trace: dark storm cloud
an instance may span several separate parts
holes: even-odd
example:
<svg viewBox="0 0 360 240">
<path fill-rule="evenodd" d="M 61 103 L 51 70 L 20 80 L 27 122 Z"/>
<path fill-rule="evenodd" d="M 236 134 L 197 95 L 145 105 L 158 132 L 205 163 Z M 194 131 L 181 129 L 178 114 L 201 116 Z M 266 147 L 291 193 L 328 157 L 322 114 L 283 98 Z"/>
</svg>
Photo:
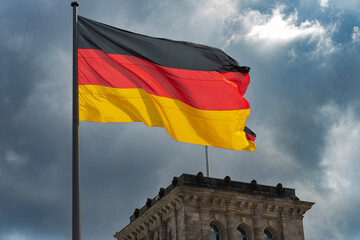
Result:
<svg viewBox="0 0 360 240">
<path fill-rule="evenodd" d="M 8 1 L 0 4 L 0 24 L 2 31 L 0 38 L 0 122 L 2 127 L 0 134 L 0 237 L 6 240 L 15 239 L 69 239 L 71 235 L 71 89 L 72 11 L 69 2 L 30 1 L 12 2 Z M 341 109 L 352 108 L 359 116 L 358 91 L 360 82 L 356 80 L 359 75 L 359 43 L 353 43 L 351 37 L 354 25 L 360 25 L 358 16 L 352 11 L 339 14 L 340 10 L 333 8 L 326 12 L 312 2 L 294 1 L 284 9 L 285 17 L 297 10 L 299 24 L 307 19 L 320 21 L 318 26 L 329 33 L 325 36 L 332 41 L 328 46 L 318 36 L 295 40 L 284 45 L 263 48 L 263 44 L 245 41 L 231 42 L 224 50 L 243 64 L 251 67 L 251 82 L 246 96 L 253 109 L 247 124 L 258 134 L 257 142 L 258 148 L 254 153 L 240 152 L 210 148 L 210 155 L 212 176 L 220 178 L 230 175 L 233 180 L 250 181 L 255 178 L 260 183 L 274 185 L 281 181 L 287 187 L 313 188 L 317 190 L 315 198 L 310 191 L 297 192 L 303 200 L 320 201 L 326 198 L 333 201 L 332 208 L 338 204 L 333 193 L 321 184 L 326 169 L 321 160 L 329 142 L 326 138 L 329 129 L 337 124 L 336 119 L 325 119 L 320 110 L 331 102 Z M 169 185 L 173 177 L 186 173 L 196 174 L 199 170 L 205 172 L 204 147 L 176 142 L 167 135 L 164 129 L 148 128 L 141 123 L 125 124 L 108 124 L 80 123 L 80 136 L 82 221 L 82 235 L 84 239 L 112 239 L 111 234 L 127 224 L 134 209 L 144 206 L 147 197 L 154 197 L 160 188 Z M 233 34 L 240 31 L 243 35 L 247 34 L 238 19 L 253 9 L 270 16 L 279 3 L 243 1 L 237 4 L 227 0 L 222 3 L 201 1 L 154 1 L 150 4 L 144 1 L 108 1 L 80 2 L 79 14 L 115 26 L 156 36 L 187 40 L 222 47 Z M 356 237 L 358 218 L 346 207 L 343 227 L 348 233 L 348 239 Z M 313 210 L 315 214 L 324 213 L 321 202 Z M 319 222 L 326 222 L 313 215 L 315 226 L 322 229 Z M 326 53 L 329 49 L 318 46 L 319 41 L 324 46 L 336 48 L 330 53 Z M 357 198 L 348 205 L 356 205 Z M 317 236 L 329 229 L 323 228 Z M 305 232 L 317 232 L 306 228 Z M 336 25 L 333 32 L 330 24 Z M 340 208 L 333 213 L 341 213 Z"/>
<path fill-rule="evenodd" d="M 59 114 L 50 104 L 53 100 L 40 90 L 42 88 L 50 94 L 51 89 L 45 89 L 52 84 L 48 81 L 60 82 L 69 87 L 71 83 L 65 84 L 64 80 L 69 80 L 70 76 L 53 76 L 51 65 L 55 66 L 65 64 L 53 60 L 57 58 L 49 58 L 56 48 L 71 49 L 64 42 L 70 43 L 72 34 L 68 30 L 71 23 L 70 13 L 65 15 L 69 20 L 65 22 L 63 4 L 22 1 L 24 2 L 6 2 L 1 4 L 0 24 L 2 29 L 0 53 L 1 51 L 0 110 L 1 114 L 0 155 L 1 180 L 0 185 L 1 197 L 0 210 L 1 214 L 0 223 L 1 238 L 7 239 L 20 233 L 19 239 L 27 234 L 30 238 L 44 239 L 51 234 L 55 239 L 62 238 L 70 233 L 70 225 L 68 220 L 71 213 L 69 196 L 71 192 L 70 185 L 70 165 L 68 160 L 70 144 L 65 140 L 70 138 L 69 121 L 58 121 Z"/>
<path fill-rule="evenodd" d="M 0 206 L 3 216 L 10 216 L 1 219 L 0 231 L 5 239 L 15 236 L 28 239 L 40 239 L 50 235 L 64 239 L 70 238 L 71 220 L 71 117 L 70 113 L 71 77 L 71 7 L 62 3 L 23 2 L 17 4 L 3 4 L 1 22 L 6 34 L 2 35 L 1 84 L 1 111 L 2 115 L 1 122 L 3 127 L 0 138 L 1 172 L 1 190 L 2 200 Z M 143 132 L 124 134 L 122 125 L 112 125 L 108 128 L 94 124 L 89 127 L 84 122 L 81 126 L 81 139 L 82 179 L 86 179 L 82 185 L 82 199 L 84 230 L 83 236 L 91 236 L 96 239 L 111 235 L 121 224 L 125 225 L 134 208 L 142 206 L 148 197 L 153 197 L 158 190 L 158 186 L 151 188 L 145 183 L 156 181 L 156 173 L 161 165 L 168 165 L 163 161 L 174 157 L 161 150 L 161 145 L 171 141 L 162 129 L 159 138 L 147 129 L 148 137 L 142 137 Z M 137 3 L 132 2 L 125 8 L 137 10 L 139 22 L 143 22 L 145 14 L 140 14 L 142 7 Z M 86 13 L 86 6 L 92 6 L 86 3 L 82 13 Z M 144 3 L 144 11 L 149 11 Z M 159 144 L 156 149 L 151 146 Z M 109 7 L 104 5 L 104 11 Z M 125 217 L 118 220 L 120 215 Z"/>
<path fill-rule="evenodd" d="M 203 148 L 190 145 L 194 152 L 185 161 L 181 158 L 187 155 L 183 153 L 183 147 L 179 147 L 177 142 L 170 138 L 163 129 L 145 127 L 142 123 L 122 124 L 114 124 L 106 125 L 102 124 L 84 123 L 81 127 L 81 152 L 82 166 L 83 218 L 83 230 L 85 234 L 96 239 L 107 236 L 111 239 L 111 234 L 129 223 L 129 218 L 133 213 L 135 209 L 145 205 L 147 198 L 154 198 L 161 187 L 167 187 L 170 183 L 173 176 L 182 174 L 178 169 L 186 169 L 182 165 L 189 164 L 192 173 L 196 173 L 191 166 L 203 153 Z M 178 168 L 172 169 L 176 164 Z M 165 146 L 170 150 L 164 150 Z"/>
</svg>

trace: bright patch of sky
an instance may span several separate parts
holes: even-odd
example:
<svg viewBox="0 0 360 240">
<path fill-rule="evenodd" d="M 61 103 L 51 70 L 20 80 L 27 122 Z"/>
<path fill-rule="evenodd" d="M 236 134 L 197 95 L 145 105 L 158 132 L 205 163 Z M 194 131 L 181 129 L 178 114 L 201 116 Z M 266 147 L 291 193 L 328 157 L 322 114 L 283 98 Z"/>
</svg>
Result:
<svg viewBox="0 0 360 240">
<path fill-rule="evenodd" d="M 5 240 L 48 240 L 49 238 L 49 236 L 45 237 L 33 236 L 31 234 L 27 234 L 17 230 L 13 230 L 11 233 L 5 234 L 0 234 L 0 239 Z M 54 240 L 65 240 L 65 238 L 60 238 L 52 236 L 51 235 L 51 239 Z"/>
<path fill-rule="evenodd" d="M 228 17 L 236 13 L 236 11 L 237 11 L 235 2 L 231 0 L 210 0 L 206 1 L 194 1 L 193 5 L 194 4 L 199 7 L 199 12 L 198 12 L 201 17 L 206 17 L 211 19 L 212 18 L 225 20 Z"/>
<path fill-rule="evenodd" d="M 299 23 L 297 9 L 287 14 L 285 13 L 286 5 L 279 5 L 272 9 L 271 13 L 262 13 L 257 10 L 250 10 L 245 14 L 234 20 L 235 21 L 240 22 L 244 30 L 234 33 L 229 39 L 225 47 L 232 42 L 246 41 L 252 44 L 256 44 L 262 49 L 267 48 L 282 47 L 287 44 L 293 43 L 299 41 L 303 41 L 316 46 L 314 53 L 328 54 L 333 52 L 335 48 L 331 38 L 331 35 L 334 30 L 334 25 L 324 26 L 316 19 L 312 20 L 307 19 Z M 293 55 L 297 53 L 292 52 Z"/>
<path fill-rule="evenodd" d="M 309 37 L 316 37 L 324 35 L 326 31 L 324 27 L 320 25 L 318 21 L 311 21 L 307 20 L 297 25 L 297 11 L 287 16 L 283 12 L 283 7 L 273 9 L 272 15 L 262 15 L 256 11 L 251 12 L 248 16 L 245 16 L 250 19 L 248 23 L 250 26 L 250 21 L 253 22 L 252 26 L 249 31 L 245 37 L 249 41 L 262 41 L 269 44 L 281 42 L 289 42 L 298 39 L 303 39 Z"/>
<path fill-rule="evenodd" d="M 310 196 L 316 204 L 309 215 L 305 226 L 310 232 L 308 235 L 315 239 L 358 239 L 350 233 L 343 230 L 350 227 L 349 220 L 349 216 L 357 213 L 352 213 L 354 204 L 360 202 L 360 186 L 357 184 L 360 179 L 360 163 L 358 160 L 360 157 L 360 153 L 355 146 L 360 146 L 360 122 L 356 113 L 356 106 L 351 106 L 344 109 L 332 102 L 321 107 L 318 118 L 322 122 L 332 122 L 325 137 L 326 141 L 321 160 L 321 165 L 323 169 L 323 177 L 321 182 L 321 186 L 324 190 L 323 194 L 319 194 L 319 191 L 314 189 L 314 186 L 311 187 L 300 184 L 298 190 L 301 190 L 303 194 Z M 320 222 L 315 219 L 318 215 L 322 215 L 322 221 Z M 325 230 L 333 225 L 331 233 Z M 316 228 L 309 226 L 314 226 L 316 223 Z M 336 227 L 342 225 L 342 228 Z"/>
<path fill-rule="evenodd" d="M 329 0 L 320 0 L 320 6 L 323 8 L 325 8 L 329 6 Z"/>
<path fill-rule="evenodd" d="M 360 40 L 360 31 L 358 26 L 354 26 L 353 29 L 353 31 L 351 37 L 353 42 L 359 42 Z"/>
<path fill-rule="evenodd" d="M 357 174 L 360 170 L 360 162 L 357 160 L 360 158 L 360 154 L 354 146 L 360 146 L 360 122 L 356 115 L 353 108 L 341 109 L 333 103 L 324 106 L 320 111 L 326 119 L 330 119 L 333 123 L 329 129 L 326 137 L 326 145 L 321 163 L 325 170 L 324 185 L 337 192 L 342 191 L 349 191 L 352 186 L 360 179 L 360 175 Z"/>
<path fill-rule="evenodd" d="M 26 161 L 26 157 L 22 155 L 11 150 L 9 151 L 7 151 L 5 155 L 5 159 L 9 165 L 16 167 L 17 166 L 24 164 Z"/>
</svg>

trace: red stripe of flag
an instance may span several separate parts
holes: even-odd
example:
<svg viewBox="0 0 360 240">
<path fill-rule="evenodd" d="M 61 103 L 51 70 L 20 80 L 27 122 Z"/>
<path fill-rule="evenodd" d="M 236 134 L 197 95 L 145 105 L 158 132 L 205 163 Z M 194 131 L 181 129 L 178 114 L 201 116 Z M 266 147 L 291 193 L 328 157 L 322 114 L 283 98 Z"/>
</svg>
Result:
<svg viewBox="0 0 360 240">
<path fill-rule="evenodd" d="M 242 97 L 246 90 L 250 80 L 248 73 L 236 72 L 227 72 L 205 71 L 192 70 L 172 68 L 161 66 L 140 58 L 128 55 L 114 54 L 107 54 L 100 50 L 94 49 L 78 49 L 79 63 L 79 85 L 98 85 L 119 88 L 142 88 L 147 92 L 155 95 L 179 100 L 195 108 L 206 110 L 228 110 L 249 109 L 250 107 L 246 99 Z"/>
</svg>

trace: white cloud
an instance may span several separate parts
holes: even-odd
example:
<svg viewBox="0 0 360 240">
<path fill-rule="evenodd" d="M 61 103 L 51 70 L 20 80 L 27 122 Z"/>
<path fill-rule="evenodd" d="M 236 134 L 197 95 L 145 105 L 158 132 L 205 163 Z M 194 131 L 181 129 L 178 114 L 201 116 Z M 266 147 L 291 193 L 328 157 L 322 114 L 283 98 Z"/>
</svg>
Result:
<svg viewBox="0 0 360 240">
<path fill-rule="evenodd" d="M 360 180 L 360 175 L 358 175 L 360 168 L 360 163 L 358 160 L 360 157 L 360 151 L 353 146 L 360 146 L 360 122 L 355 115 L 354 111 L 351 107 L 342 111 L 334 104 L 330 104 L 323 107 L 321 111 L 326 118 L 333 119 L 334 123 L 328 131 L 326 138 L 326 146 L 321 163 L 325 170 L 324 185 L 336 192 L 345 191 L 349 191 L 351 186 L 355 184 L 356 180 Z"/>
<path fill-rule="evenodd" d="M 46 237 L 32 236 L 32 234 L 28 233 L 21 233 L 17 230 L 10 230 L 9 233 L 6 233 L 0 234 L 0 239 L 5 240 L 45 240 L 50 238 L 48 236 Z M 61 240 L 66 239 L 52 236 L 51 239 L 56 240 Z"/>
<path fill-rule="evenodd" d="M 211 19 L 218 19 L 222 21 L 223 21 L 228 17 L 236 13 L 237 8 L 235 2 L 231 0 L 213 0 L 201 1 L 195 0 L 197 1 L 193 1 L 194 7 L 195 5 L 199 13 L 195 15 Z"/>
<path fill-rule="evenodd" d="M 196 36 L 195 42 L 205 43 L 212 44 L 210 45 L 216 44 L 214 39 L 220 39 L 221 34 L 224 27 L 227 19 L 232 18 L 237 14 L 238 10 L 237 1 L 229 0 L 192 0 L 188 3 L 189 8 L 193 9 L 193 13 L 189 16 L 189 20 L 185 20 L 191 24 L 186 24 L 193 29 L 191 35 Z"/>
<path fill-rule="evenodd" d="M 305 229 L 307 229 L 313 239 L 356 239 L 349 237 L 351 233 L 345 230 L 352 227 L 348 218 L 351 217 L 358 220 L 358 216 L 353 212 L 357 207 L 360 200 L 360 186 L 357 184 L 360 179 L 360 163 L 358 160 L 360 157 L 360 151 L 357 147 L 360 143 L 360 122 L 356 115 L 353 107 L 343 109 L 333 103 L 329 103 L 321 108 L 318 120 L 325 122 L 330 125 L 325 136 L 325 147 L 321 158 L 322 174 L 322 180 L 319 187 L 325 191 L 320 192 L 316 189 L 314 184 L 300 183 L 297 189 L 301 191 L 303 195 L 308 196 L 311 201 L 315 201 L 316 203 L 306 216 Z M 328 229 L 332 229 L 328 236 Z"/>
<path fill-rule="evenodd" d="M 122 26 L 129 30 L 153 36 L 168 38 L 179 40 L 190 41 L 214 46 L 221 45 L 219 42 L 221 38 L 222 31 L 227 19 L 232 18 L 236 15 L 239 9 L 239 1 L 231 0 L 188 0 L 182 1 L 163 0 L 157 1 L 158 5 L 155 9 L 152 14 L 146 16 L 145 21 L 129 21 L 118 16 L 119 20 L 115 21 L 111 19 L 103 22 L 117 26 Z M 127 21 L 129 26 L 124 26 L 123 21 Z M 111 24 L 115 22 L 119 22 L 119 24 Z"/>
<path fill-rule="evenodd" d="M 320 6 L 323 8 L 325 8 L 329 6 L 329 0 L 320 0 Z"/>
<path fill-rule="evenodd" d="M 271 16 L 267 15 L 258 15 L 256 20 L 257 24 L 252 27 L 246 36 L 246 39 L 250 41 L 258 41 L 281 42 L 287 42 L 295 40 L 301 38 L 305 38 L 311 36 L 316 36 L 324 34 L 325 30 L 317 21 L 311 22 L 307 20 L 296 27 L 297 18 L 298 20 L 297 11 L 287 17 L 285 15 L 282 8 L 277 8 L 273 10 L 273 11 Z"/>
<path fill-rule="evenodd" d="M 5 153 L 5 159 L 8 164 L 12 166 L 18 166 L 24 164 L 26 161 L 26 157 L 22 155 L 11 150 L 10 150 Z"/>
<path fill-rule="evenodd" d="M 240 23 L 241 26 L 244 30 L 234 33 L 228 40 L 227 45 L 231 43 L 245 40 L 247 42 L 255 45 L 262 49 L 270 47 L 272 48 L 277 47 L 283 47 L 284 45 L 298 41 L 305 41 L 313 44 L 317 47 L 312 52 L 318 54 L 318 53 L 327 54 L 333 52 L 335 48 L 331 39 L 331 35 L 334 30 L 334 26 L 330 26 L 326 27 L 322 25 L 316 20 L 308 20 L 298 23 L 298 14 L 296 10 L 288 15 L 284 13 L 286 8 L 285 5 L 280 5 L 275 7 L 270 14 L 263 14 L 256 10 L 249 10 L 246 14 L 241 16 L 234 20 Z"/>
<path fill-rule="evenodd" d="M 352 35 L 351 35 L 353 43 L 354 42 L 360 42 L 360 30 L 358 26 L 354 26 L 353 29 Z"/>
<path fill-rule="evenodd" d="M 30 238 L 25 238 L 27 237 L 17 232 L 14 233 L 6 234 L 7 235 L 2 235 L 2 236 L 4 240 L 26 240 Z"/>
<path fill-rule="evenodd" d="M 341 0 L 332 0 L 332 5 L 333 5 L 338 9 L 339 9 L 347 10 L 347 12 L 355 12 L 360 13 L 360 1 L 358 0 L 345 0 L 347 1 Z"/>
</svg>

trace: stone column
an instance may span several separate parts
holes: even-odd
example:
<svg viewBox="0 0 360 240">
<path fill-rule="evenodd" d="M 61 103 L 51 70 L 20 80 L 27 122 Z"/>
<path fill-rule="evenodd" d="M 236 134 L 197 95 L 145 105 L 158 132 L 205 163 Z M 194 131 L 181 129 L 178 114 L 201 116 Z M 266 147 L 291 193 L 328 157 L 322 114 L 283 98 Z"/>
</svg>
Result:
<svg viewBox="0 0 360 240">
<path fill-rule="evenodd" d="M 202 239 L 210 239 L 210 229 L 209 220 L 210 218 L 209 209 L 205 208 L 202 206 L 200 206 L 200 213 L 201 231 L 201 235 Z"/>
<path fill-rule="evenodd" d="M 167 223 L 165 222 L 161 222 L 159 232 L 159 239 L 162 240 L 166 240 L 167 238 Z"/>
<path fill-rule="evenodd" d="M 146 236 L 146 240 L 154 240 L 154 232 L 152 231 L 148 231 Z"/>
<path fill-rule="evenodd" d="M 285 232 L 284 229 L 286 229 L 286 220 L 284 218 L 283 214 L 283 210 L 282 208 L 279 212 L 280 220 L 280 225 L 281 229 L 280 230 L 281 232 L 279 234 L 280 239 L 283 240 L 285 239 L 285 234 L 284 236 Z"/>
<path fill-rule="evenodd" d="M 304 240 L 304 235 L 302 219 L 298 219 L 292 218 L 283 217 L 282 220 L 283 233 L 282 234 L 283 240 L 289 239 L 300 240 Z"/>
<path fill-rule="evenodd" d="M 256 216 L 254 218 L 254 240 L 262 240 L 264 239 L 263 230 L 261 224 L 261 218 Z"/>
<path fill-rule="evenodd" d="M 227 240 L 235 240 L 237 239 L 236 232 L 235 219 L 235 218 L 234 214 L 227 214 L 226 217 L 226 228 Z"/>
</svg>

